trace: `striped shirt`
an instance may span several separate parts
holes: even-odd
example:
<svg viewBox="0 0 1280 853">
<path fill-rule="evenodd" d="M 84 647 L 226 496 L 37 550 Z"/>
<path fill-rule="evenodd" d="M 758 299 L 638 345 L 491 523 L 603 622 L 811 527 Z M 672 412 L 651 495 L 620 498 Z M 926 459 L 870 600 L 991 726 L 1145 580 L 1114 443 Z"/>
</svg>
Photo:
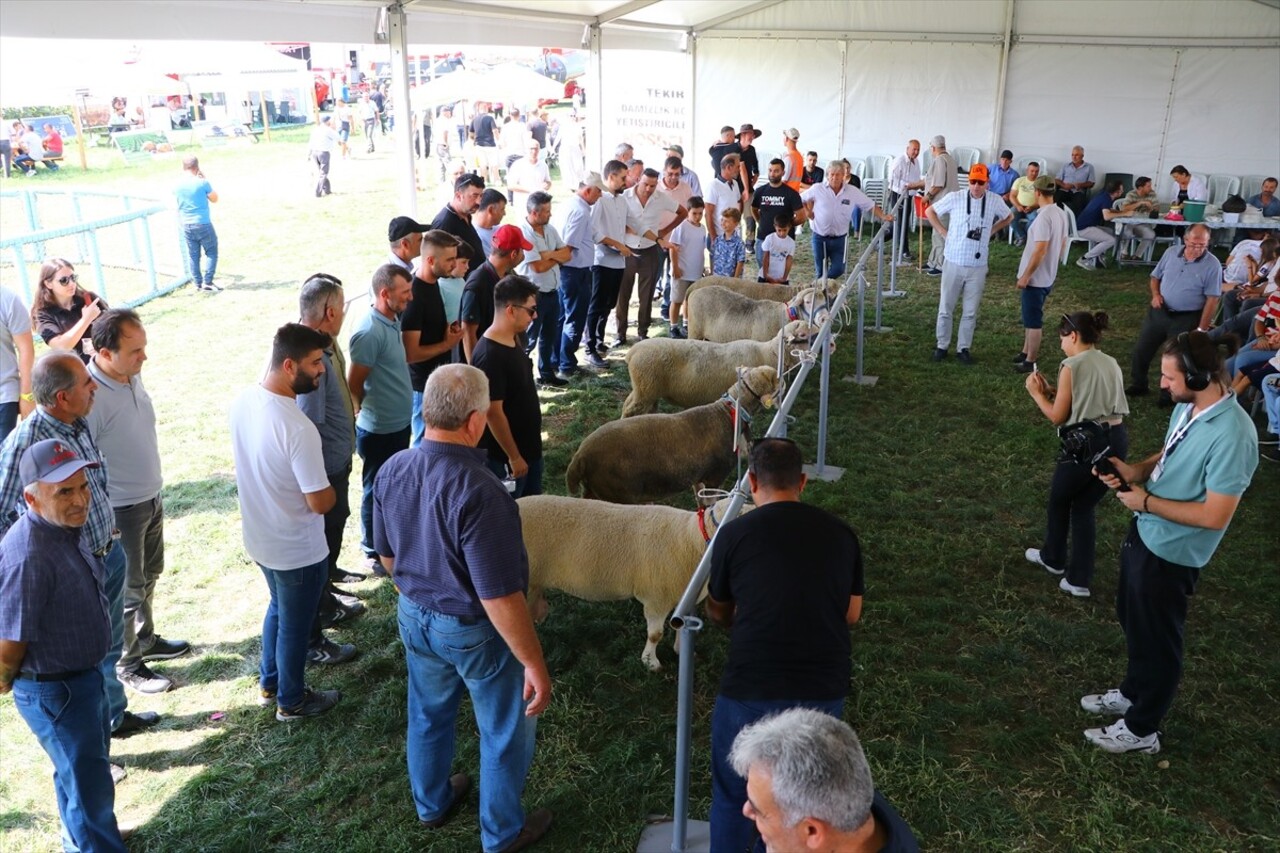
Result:
<svg viewBox="0 0 1280 853">
<path fill-rule="evenodd" d="M 28 513 L 14 523 L 0 543 L 0 639 L 28 644 L 20 666 L 22 670 L 46 675 L 76 672 L 96 667 L 106 655 L 110 642 L 110 623 L 103 583 L 104 563 L 89 553 L 80 529 L 57 526 L 35 513 Z M 94 469 L 83 469 L 91 475 Z"/>
<path fill-rule="evenodd" d="M 518 507 L 486 463 L 484 450 L 424 439 L 418 447 L 395 454 L 379 471 L 374 487 L 373 536 L 376 553 L 394 558 L 394 579 L 400 593 L 420 607 L 455 617 L 485 618 L 481 601 L 501 598 L 516 592 L 527 592 L 529 572 Z"/>
<path fill-rule="evenodd" d="M 0 534 L 8 531 L 28 509 L 22 495 L 23 487 L 19 473 L 19 462 L 23 453 L 32 445 L 45 439 L 59 439 L 69 444 L 82 459 L 100 463 L 101 467 L 84 469 L 92 492 L 88 518 L 83 530 L 86 545 L 92 553 L 99 553 L 110 547 L 114 528 L 114 517 L 109 496 L 107 464 L 93 440 L 85 419 L 79 418 L 69 425 L 50 415 L 40 406 L 32 416 L 21 422 L 0 447 Z"/>
</svg>

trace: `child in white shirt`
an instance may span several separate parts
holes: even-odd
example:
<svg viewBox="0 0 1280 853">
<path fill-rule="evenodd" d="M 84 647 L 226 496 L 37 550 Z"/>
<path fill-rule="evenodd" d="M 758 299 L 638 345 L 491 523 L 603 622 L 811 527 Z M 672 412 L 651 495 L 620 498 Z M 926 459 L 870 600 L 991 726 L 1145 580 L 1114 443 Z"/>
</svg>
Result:
<svg viewBox="0 0 1280 853">
<path fill-rule="evenodd" d="M 795 251 L 795 240 L 788 235 L 794 219 L 792 211 L 784 210 L 776 214 L 774 221 L 775 232 L 767 236 L 762 242 L 761 274 L 757 281 L 785 285 L 789 284 L 789 276 Z"/>
<path fill-rule="evenodd" d="M 702 224 L 705 208 L 703 198 L 695 195 L 688 200 L 688 217 L 667 237 L 673 281 L 669 313 L 670 333 L 671 338 L 686 338 L 686 333 L 680 321 L 682 308 L 689 285 L 703 276 L 705 268 L 706 234 Z"/>
</svg>

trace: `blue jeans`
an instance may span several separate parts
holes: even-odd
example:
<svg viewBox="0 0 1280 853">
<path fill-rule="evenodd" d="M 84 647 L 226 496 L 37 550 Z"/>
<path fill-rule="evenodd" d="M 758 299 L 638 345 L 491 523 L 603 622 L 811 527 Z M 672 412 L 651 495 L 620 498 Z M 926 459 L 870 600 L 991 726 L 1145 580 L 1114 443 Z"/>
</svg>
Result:
<svg viewBox="0 0 1280 853">
<path fill-rule="evenodd" d="M 104 685 L 99 669 L 91 669 L 65 681 L 41 682 L 20 678 L 14 681 L 12 692 L 16 708 L 54 765 L 54 786 L 62 824 L 64 849 L 68 851 L 103 851 L 125 853 L 114 813 L 114 788 L 108 762 L 109 724 L 102 699 Z"/>
<path fill-rule="evenodd" d="M 328 572 L 328 556 L 324 560 L 298 569 L 278 570 L 260 565 L 270 593 L 270 600 L 263 622 L 260 686 L 265 690 L 276 689 L 277 703 L 281 708 L 294 708 L 302 702 L 305 689 L 304 671 L 311 629 Z"/>
<path fill-rule="evenodd" d="M 543 494 L 543 475 L 544 461 L 542 457 L 536 460 L 526 460 L 528 464 L 528 471 L 525 476 L 516 479 L 516 488 L 512 496 L 517 499 L 524 496 L 537 495 Z M 507 475 L 507 463 L 495 461 L 491 458 L 486 460 L 489 468 L 501 479 L 505 479 Z"/>
<path fill-rule="evenodd" d="M 211 223 L 201 225 L 183 225 L 183 231 L 188 253 L 189 271 L 195 284 L 213 284 L 218 258 L 218 242 L 216 233 Z M 200 258 L 202 249 L 206 257 L 207 264 L 202 274 L 200 263 Z"/>
<path fill-rule="evenodd" d="M 104 579 L 104 592 L 107 600 L 111 631 L 111 644 L 107 654 L 100 664 L 108 719 L 112 731 L 121 724 L 127 705 L 127 700 L 123 686 L 119 679 L 116 667 L 122 656 L 124 645 L 124 591 L 127 577 L 126 556 L 123 548 L 118 540 L 113 542 L 110 550 L 103 559 L 105 568 Z"/>
<path fill-rule="evenodd" d="M 833 279 L 842 278 L 845 270 L 845 264 L 844 257 L 847 234 L 827 237 L 819 235 L 815 232 L 812 236 L 812 245 L 815 268 L 815 275 L 820 275 L 825 263 L 826 266 L 826 278 Z"/>
<path fill-rule="evenodd" d="M 422 410 L 424 395 L 423 391 L 413 391 L 412 398 L 411 430 L 410 447 L 416 447 L 423 440 L 425 433 L 425 421 Z"/>
<path fill-rule="evenodd" d="M 1036 217 L 1039 212 L 1034 210 L 1028 213 L 1014 212 L 1013 230 L 1015 238 L 1025 241 L 1029 227 Z"/>
<path fill-rule="evenodd" d="M 1241 372 L 1247 367 L 1266 362 L 1275 357 L 1276 350 L 1264 350 L 1255 348 L 1256 339 L 1242 346 L 1233 357 L 1227 359 L 1225 367 L 1229 376 L 1234 378 L 1237 372 Z"/>
<path fill-rule="evenodd" d="M 1280 434 L 1280 374 L 1265 377 L 1262 384 L 1262 391 L 1268 423 L 1268 429 L 1273 435 Z"/>
<path fill-rule="evenodd" d="M 558 291 L 541 292 L 537 293 L 537 307 L 538 313 L 526 334 L 530 354 L 536 345 L 538 351 L 537 366 L 539 376 L 546 378 L 553 377 L 559 367 L 561 342 L 563 327 L 560 308 L 560 297 Z"/>
<path fill-rule="evenodd" d="M 712 778 L 713 794 L 710 818 L 711 850 L 717 853 L 740 853 L 755 843 L 758 835 L 754 822 L 743 815 L 743 807 L 747 799 L 746 780 L 734 771 L 727 760 L 734 740 L 742 729 L 768 715 L 792 708 L 810 708 L 843 720 L 843 699 L 820 701 L 769 700 L 744 701 L 717 695 L 712 721 Z"/>
<path fill-rule="evenodd" d="M 2 443 L 16 425 L 19 412 L 19 406 L 18 402 L 8 402 L 4 403 L 0 403 L 0 443 Z"/>
<path fill-rule="evenodd" d="M 585 332 L 592 287 L 591 267 L 576 267 L 560 266 L 560 313 L 562 320 L 562 336 L 559 354 L 559 367 L 562 372 L 569 373 L 577 369 L 578 364 L 575 355 Z"/>
<path fill-rule="evenodd" d="M 420 607 L 403 595 L 398 602 L 398 623 L 408 671 L 408 728 L 406 754 L 413 798 L 419 819 L 432 820 L 443 815 L 451 802 L 449 779 L 453 764 L 458 710 L 464 686 L 470 696 L 480 735 L 479 817 L 483 850 L 497 851 L 513 842 L 523 826 L 525 817 L 521 799 L 535 747 L 536 718 L 525 716 L 523 668 L 488 619 L 474 620 L 474 624 Z"/>
<path fill-rule="evenodd" d="M 372 529 L 373 487 L 377 473 L 385 462 L 396 453 L 409 447 L 410 437 L 410 427 L 391 433 L 374 433 L 356 427 L 356 441 L 357 451 L 363 460 L 362 475 L 362 494 L 361 509 L 362 549 L 367 558 L 377 556 L 373 546 Z"/>
</svg>

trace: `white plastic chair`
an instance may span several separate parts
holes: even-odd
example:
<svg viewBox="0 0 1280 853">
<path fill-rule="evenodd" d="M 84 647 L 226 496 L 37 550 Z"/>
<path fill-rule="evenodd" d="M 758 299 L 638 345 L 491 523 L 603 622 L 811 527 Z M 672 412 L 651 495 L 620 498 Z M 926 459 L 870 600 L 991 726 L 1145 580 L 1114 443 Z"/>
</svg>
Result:
<svg viewBox="0 0 1280 853">
<path fill-rule="evenodd" d="M 883 206 L 886 195 L 888 171 L 892 158 L 886 155 L 868 155 L 864 161 L 864 172 L 862 176 L 863 192 L 877 204 Z"/>
<path fill-rule="evenodd" d="M 1035 156 L 1025 156 L 1016 158 L 1013 162 L 1013 166 L 1018 172 L 1020 176 L 1026 175 L 1027 165 L 1032 162 L 1038 163 L 1040 167 L 1040 175 L 1052 175 L 1053 173 L 1049 167 L 1050 165 L 1046 158 Z"/>
<path fill-rule="evenodd" d="M 1077 225 L 1076 214 L 1068 207 L 1063 205 L 1059 207 L 1067 214 L 1068 224 L 1068 237 L 1065 251 L 1063 252 L 1061 264 L 1063 267 L 1067 265 L 1072 245 L 1078 241 L 1089 245 L 1089 239 L 1079 236 Z"/>
<path fill-rule="evenodd" d="M 959 146 L 952 153 L 954 159 L 961 174 L 967 174 L 971 167 L 977 164 L 981 161 L 981 153 L 979 149 L 965 146 Z"/>
<path fill-rule="evenodd" d="M 1225 175 L 1210 175 L 1207 180 L 1209 195 L 1209 203 L 1220 206 L 1227 198 L 1239 192 L 1241 184 L 1241 179 L 1235 176 Z"/>
<path fill-rule="evenodd" d="M 1240 194 L 1246 201 L 1253 196 L 1260 194 L 1265 177 L 1258 175 L 1244 176 L 1241 180 Z"/>
</svg>

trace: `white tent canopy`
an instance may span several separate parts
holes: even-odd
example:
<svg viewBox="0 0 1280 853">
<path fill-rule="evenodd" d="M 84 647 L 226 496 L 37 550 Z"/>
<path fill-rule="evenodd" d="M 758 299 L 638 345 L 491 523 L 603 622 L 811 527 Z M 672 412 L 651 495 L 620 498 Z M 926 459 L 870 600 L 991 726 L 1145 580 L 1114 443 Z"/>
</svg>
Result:
<svg viewBox="0 0 1280 853">
<path fill-rule="evenodd" d="M 596 59 L 585 89 L 604 114 L 589 139 L 593 159 L 625 136 L 647 133 L 652 145 L 680 142 L 695 168 L 721 125 L 750 121 L 766 129 L 761 153 L 778 148 L 781 128 L 800 128 L 802 147 L 830 157 L 898 153 L 907 138 L 945 134 L 951 145 L 979 148 L 987 160 L 1004 147 L 1061 162 L 1078 143 L 1100 170 L 1165 175 L 1175 162 L 1200 173 L 1275 174 L 1280 163 L 1280 0 L 953 0 L 949 3 L 912 0 L 609 0 L 405 0 L 407 38 L 417 43 L 590 47 Z M 262 40 L 355 43 L 371 41 L 384 0 L 186 0 L 178 4 L 142 0 L 61 0 L 55 17 L 38 3 L 6 3 L 0 33 L 6 36 Z M 645 55 L 633 51 L 664 51 L 649 58 L 651 83 L 632 69 Z"/>
</svg>

